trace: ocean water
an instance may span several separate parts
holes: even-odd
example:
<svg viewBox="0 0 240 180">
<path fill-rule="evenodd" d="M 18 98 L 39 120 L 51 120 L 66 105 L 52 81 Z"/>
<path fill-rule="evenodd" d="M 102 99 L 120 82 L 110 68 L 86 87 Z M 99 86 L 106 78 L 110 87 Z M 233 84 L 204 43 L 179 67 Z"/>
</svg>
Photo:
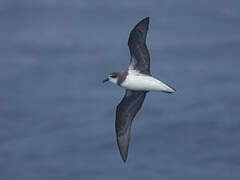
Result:
<svg viewBox="0 0 240 180">
<path fill-rule="evenodd" d="M 0 180 L 55 180 L 134 179 L 142 180 L 149 179 L 178 180 L 240 180 L 240 174 L 240 54 L 240 0 L 203 0 L 199 1 L 177 0 L 121 1 L 117 2 L 108 0 L 78 1 L 52 0 L 33 1 L 27 0 L 1 0 L 0 5 L 0 147 Z M 115 133 L 115 108 L 124 95 L 124 90 L 111 84 L 102 84 L 102 80 L 110 72 L 126 69 L 130 60 L 127 42 L 129 33 L 136 23 L 146 16 L 150 16 L 150 26 L 147 42 L 151 56 L 151 70 L 153 75 L 177 89 L 176 94 L 148 93 L 143 106 L 134 121 L 127 164 L 123 163 L 117 148 Z"/>
</svg>

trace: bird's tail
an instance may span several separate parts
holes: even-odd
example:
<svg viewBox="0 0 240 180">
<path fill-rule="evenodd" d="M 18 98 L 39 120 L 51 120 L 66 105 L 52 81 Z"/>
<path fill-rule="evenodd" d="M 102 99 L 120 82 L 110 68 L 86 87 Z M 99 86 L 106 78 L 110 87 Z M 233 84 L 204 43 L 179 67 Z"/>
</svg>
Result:
<svg viewBox="0 0 240 180">
<path fill-rule="evenodd" d="M 161 82 L 162 90 L 160 91 L 167 93 L 175 93 L 176 91 L 176 89 L 167 84 L 160 81 Z"/>
</svg>

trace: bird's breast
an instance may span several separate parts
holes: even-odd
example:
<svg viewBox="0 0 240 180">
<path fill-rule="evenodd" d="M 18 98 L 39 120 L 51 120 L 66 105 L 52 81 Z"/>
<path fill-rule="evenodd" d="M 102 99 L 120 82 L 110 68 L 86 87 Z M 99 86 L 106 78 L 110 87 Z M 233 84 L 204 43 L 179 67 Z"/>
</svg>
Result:
<svg viewBox="0 0 240 180">
<path fill-rule="evenodd" d="M 126 78 L 122 83 L 120 86 L 124 88 L 132 90 L 145 91 L 165 91 L 168 86 L 166 85 L 162 82 L 155 78 L 151 76 L 140 74 L 129 73 Z"/>
</svg>

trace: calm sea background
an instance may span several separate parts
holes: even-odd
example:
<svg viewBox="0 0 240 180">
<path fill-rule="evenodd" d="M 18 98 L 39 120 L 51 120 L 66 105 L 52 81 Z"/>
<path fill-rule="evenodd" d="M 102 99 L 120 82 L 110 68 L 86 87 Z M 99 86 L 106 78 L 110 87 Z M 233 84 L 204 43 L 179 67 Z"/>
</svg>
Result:
<svg viewBox="0 0 240 180">
<path fill-rule="evenodd" d="M 240 32 L 240 0 L 203 0 L 199 1 L 181 0 L 131 0 L 114 1 L 106 0 L 77 0 L 70 1 L 62 0 L 1 0 L 0 5 L 0 180 L 109 180 L 136 179 L 141 180 L 150 179 L 173 180 L 240 180 Z M 141 110 L 134 121 L 128 160 L 124 165 L 117 148 L 115 133 L 115 108 L 124 95 L 124 90 L 109 83 L 102 84 L 102 80 L 110 72 L 126 69 L 130 60 L 127 42 L 129 33 L 136 23 L 146 16 L 150 16 L 150 26 L 147 42 L 151 56 L 151 70 L 153 75 L 177 89 L 176 94 L 149 93 Z"/>
</svg>

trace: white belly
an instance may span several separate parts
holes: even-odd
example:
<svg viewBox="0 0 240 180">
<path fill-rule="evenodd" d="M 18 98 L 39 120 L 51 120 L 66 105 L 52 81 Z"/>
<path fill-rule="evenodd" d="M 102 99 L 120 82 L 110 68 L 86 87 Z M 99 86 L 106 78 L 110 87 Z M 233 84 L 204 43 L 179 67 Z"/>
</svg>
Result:
<svg viewBox="0 0 240 180">
<path fill-rule="evenodd" d="M 123 83 L 122 82 L 121 87 L 132 90 L 145 91 L 162 91 L 171 92 L 175 92 L 175 90 L 165 84 L 157 79 L 156 79 L 151 76 L 149 76 L 137 73 L 132 73 L 130 72 Z"/>
</svg>

